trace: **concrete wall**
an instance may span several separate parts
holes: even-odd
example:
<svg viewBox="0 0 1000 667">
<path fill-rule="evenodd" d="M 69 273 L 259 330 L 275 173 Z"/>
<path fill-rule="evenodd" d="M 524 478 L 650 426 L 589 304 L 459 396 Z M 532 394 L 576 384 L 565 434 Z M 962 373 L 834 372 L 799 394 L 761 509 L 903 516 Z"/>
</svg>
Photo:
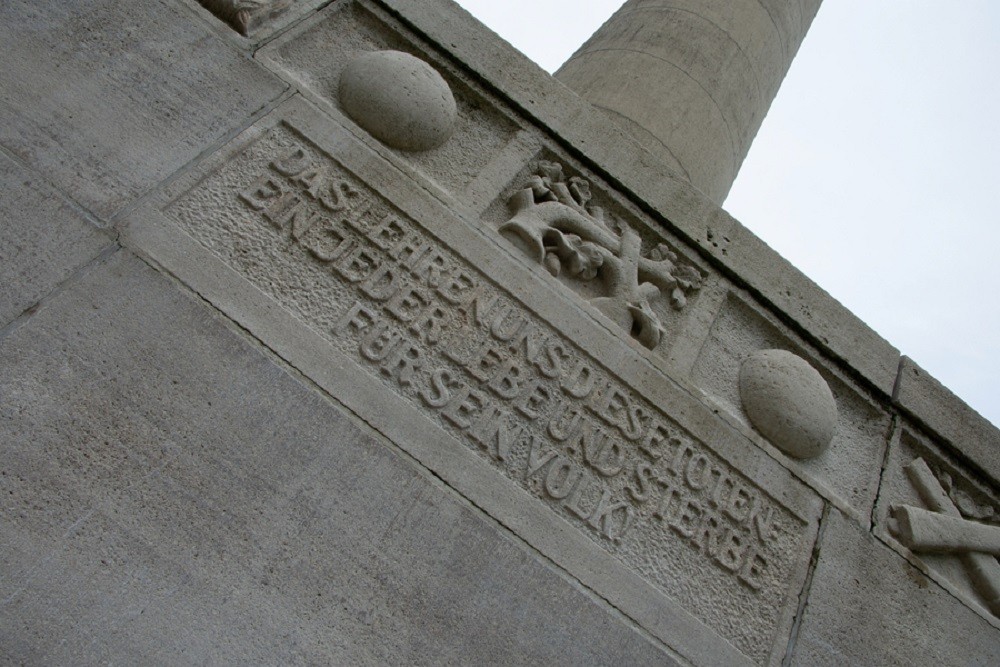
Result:
<svg viewBox="0 0 1000 667">
<path fill-rule="evenodd" d="M 243 35 L 192 0 L 141 0 L 130 4 L 9 2 L 0 7 L 5 100 L 0 113 L 0 272 L 0 663 L 176 663 L 993 664 L 1000 640 L 991 579 L 997 560 L 948 533 L 954 552 L 929 554 L 893 523 L 898 504 L 960 518 L 988 538 L 1000 510 L 997 431 L 762 243 L 623 129 L 445 0 L 350 0 L 279 3 L 236 21 Z M 772 427 L 740 384 L 749 360 L 781 348 L 814 369 L 791 377 L 808 391 L 827 389 L 836 412 L 780 392 L 763 404 L 779 416 L 805 416 Z M 376 67 L 355 93 L 387 113 L 381 125 L 344 100 L 345 70 Z M 819 455 L 801 459 L 788 447 L 825 419 L 832 430 Z M 413 151 L 413 136 L 437 138 Z"/>
</svg>

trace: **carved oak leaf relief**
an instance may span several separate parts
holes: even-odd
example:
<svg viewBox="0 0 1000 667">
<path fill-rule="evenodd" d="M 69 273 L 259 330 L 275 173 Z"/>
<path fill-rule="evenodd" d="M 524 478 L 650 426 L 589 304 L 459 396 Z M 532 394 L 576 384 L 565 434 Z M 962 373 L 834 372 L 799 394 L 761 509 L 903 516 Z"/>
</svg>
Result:
<svg viewBox="0 0 1000 667">
<path fill-rule="evenodd" d="M 198 0 L 200 4 L 213 13 L 221 20 L 227 23 L 235 30 L 246 37 L 264 21 L 277 15 L 288 7 L 292 0 Z"/>
<path fill-rule="evenodd" d="M 592 197 L 589 181 L 575 176 L 567 179 L 560 164 L 541 160 L 523 188 L 508 200 L 513 216 L 498 229 L 501 233 L 555 276 L 597 283 L 600 295 L 589 299 L 590 303 L 650 350 L 658 345 L 665 330 L 651 304 L 654 300 L 665 296 L 673 308 L 679 310 L 687 304 L 687 295 L 701 287 L 702 277 L 695 267 L 679 263 L 677 255 L 662 243 L 643 255 L 639 233 L 618 219 L 607 220 L 603 208 L 590 204 Z"/>
</svg>

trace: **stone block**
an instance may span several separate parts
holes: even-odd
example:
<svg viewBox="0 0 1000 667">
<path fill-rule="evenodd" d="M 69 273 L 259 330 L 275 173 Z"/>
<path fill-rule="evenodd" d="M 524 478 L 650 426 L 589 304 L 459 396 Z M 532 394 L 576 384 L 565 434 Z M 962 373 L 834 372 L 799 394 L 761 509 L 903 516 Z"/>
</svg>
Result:
<svg viewBox="0 0 1000 667">
<path fill-rule="evenodd" d="M 123 221 L 124 242 L 175 275 L 502 524 L 694 664 L 774 663 L 783 653 L 809 560 L 821 505 L 817 496 L 657 369 L 615 330 L 597 323 L 553 284 L 542 282 L 482 230 L 457 217 L 422 184 L 304 100 L 294 97 Z"/>
<path fill-rule="evenodd" d="M 0 606 L 0 662 L 15 664 L 374 664 L 541 663 L 548 664 L 673 664 L 665 649 L 425 472 L 383 439 L 285 369 L 205 306 L 123 250 L 75 283 L 0 343 Z"/>
<path fill-rule="evenodd" d="M 646 150 L 620 125 L 529 63 L 447 0 L 93 0 L 64 3 L 12 0 L 0 6 L 4 104 L 0 112 L 0 381 L 0 664 L 616 664 L 757 665 L 849 663 L 996 662 L 1000 584 L 995 543 L 1000 532 L 993 431 L 970 430 L 986 444 L 962 440 L 970 416 L 927 378 L 897 378 L 898 352 L 676 174 L 676 160 Z M 749 413 L 757 424 L 785 419 L 781 406 L 809 391 L 815 399 L 794 429 L 775 430 L 788 453 L 825 417 L 806 453 L 819 451 L 833 418 L 824 387 L 835 397 L 837 438 L 825 454 L 791 460 L 752 429 L 739 394 L 739 369 L 749 355 L 776 347 L 811 363 Z M 820 0 L 760 0 L 742 41 L 711 48 L 735 66 L 701 75 L 743 78 L 778 45 L 785 54 Z M 406 87 L 423 66 L 353 81 L 356 105 L 345 104 L 341 76 L 362 53 L 404 51 L 440 73 L 445 86 Z M 745 382 L 756 399 L 775 386 L 773 368 Z M 412 104 L 416 92 L 440 105 L 433 123 Z M 912 528 L 922 521 L 937 527 L 931 554 Z M 368 113 L 387 106 L 402 112 L 380 127 Z M 748 107 L 729 98 L 727 120 L 745 121 Z M 240 36 L 201 7 L 205 3 L 245 34 Z"/>
<path fill-rule="evenodd" d="M 112 241 L 76 209 L 49 188 L 35 175 L 0 153 L 0 190 L 5 194 L 0 200 L 0 327 L 4 326 L 27 309 L 31 307 L 79 268 L 111 245 Z"/>
<path fill-rule="evenodd" d="M 1000 644 L 1000 631 L 930 580 L 919 570 L 833 509 L 825 521 L 819 558 L 789 665 L 812 665 L 995 665 Z"/>
<path fill-rule="evenodd" d="M 0 143 L 97 217 L 105 219 L 228 134 L 246 124 L 249 118 L 281 94 L 285 85 L 217 37 L 187 11 L 170 2 L 146 0 L 124 3 L 108 0 L 80 3 L 37 2 L 13 0 L 0 4 L 0 39 L 6 45 L 0 54 L 0 68 L 5 73 L 0 85 L 7 103 L 0 112 Z"/>
<path fill-rule="evenodd" d="M 970 460 L 997 483 L 1000 479 L 1000 430 L 983 417 L 908 357 L 904 357 L 900 366 L 898 383 L 894 395 L 894 402 L 920 423 L 947 441 L 959 452 Z"/>
<path fill-rule="evenodd" d="M 810 459 L 796 459 L 784 454 L 754 430 L 760 445 L 822 494 L 864 525 L 868 524 L 878 490 L 881 470 L 890 430 L 890 415 L 866 391 L 840 372 L 815 349 L 769 315 L 741 290 L 730 288 L 694 364 L 691 374 L 692 382 L 707 394 L 733 419 L 752 430 L 753 424 L 740 394 L 740 375 L 744 362 L 761 350 L 779 349 L 791 352 L 805 360 L 820 373 L 832 392 L 837 408 L 833 439 L 821 455 Z M 780 414 L 785 408 L 775 407 Z"/>
</svg>

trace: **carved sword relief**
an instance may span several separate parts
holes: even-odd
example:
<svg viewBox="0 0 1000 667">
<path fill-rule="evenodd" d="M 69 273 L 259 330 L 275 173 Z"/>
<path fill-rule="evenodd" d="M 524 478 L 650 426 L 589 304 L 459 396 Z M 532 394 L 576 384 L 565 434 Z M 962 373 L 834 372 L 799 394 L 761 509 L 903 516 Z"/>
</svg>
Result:
<svg viewBox="0 0 1000 667">
<path fill-rule="evenodd" d="M 524 188 L 511 197 L 509 204 L 514 215 L 499 228 L 500 232 L 548 270 L 553 276 L 600 284 L 601 295 L 590 299 L 590 303 L 649 349 L 655 348 L 662 338 L 664 327 L 651 305 L 652 300 L 665 294 L 673 308 L 679 310 L 687 304 L 687 295 L 701 287 L 702 277 L 696 268 L 678 261 L 677 255 L 662 243 L 643 254 L 639 233 L 613 216 L 608 220 L 602 208 L 591 204 L 590 182 L 577 176 L 566 179 L 561 164 L 540 160 L 536 169 Z"/>
<path fill-rule="evenodd" d="M 917 553 L 953 553 L 960 559 L 976 591 L 993 615 L 1000 616 L 1000 565 L 995 556 L 1000 553 L 1000 527 L 964 518 L 959 508 L 922 458 L 917 458 L 904 468 L 914 487 L 929 510 L 908 505 L 896 505 L 892 507 L 891 532 L 902 544 Z"/>
</svg>

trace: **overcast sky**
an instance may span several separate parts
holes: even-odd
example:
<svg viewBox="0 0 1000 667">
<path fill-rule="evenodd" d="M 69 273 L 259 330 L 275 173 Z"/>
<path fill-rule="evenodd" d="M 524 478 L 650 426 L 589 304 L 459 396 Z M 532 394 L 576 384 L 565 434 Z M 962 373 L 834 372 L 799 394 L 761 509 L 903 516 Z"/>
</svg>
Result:
<svg viewBox="0 0 1000 667">
<path fill-rule="evenodd" d="M 995 207 L 1000 179 L 1000 0 L 825 0 L 754 143 L 724 208 L 882 335 L 994 423 L 1000 425 L 1000 275 L 998 214 Z M 554 71 L 621 4 L 621 0 L 458 0 L 466 9 L 549 72 Z"/>
</svg>

